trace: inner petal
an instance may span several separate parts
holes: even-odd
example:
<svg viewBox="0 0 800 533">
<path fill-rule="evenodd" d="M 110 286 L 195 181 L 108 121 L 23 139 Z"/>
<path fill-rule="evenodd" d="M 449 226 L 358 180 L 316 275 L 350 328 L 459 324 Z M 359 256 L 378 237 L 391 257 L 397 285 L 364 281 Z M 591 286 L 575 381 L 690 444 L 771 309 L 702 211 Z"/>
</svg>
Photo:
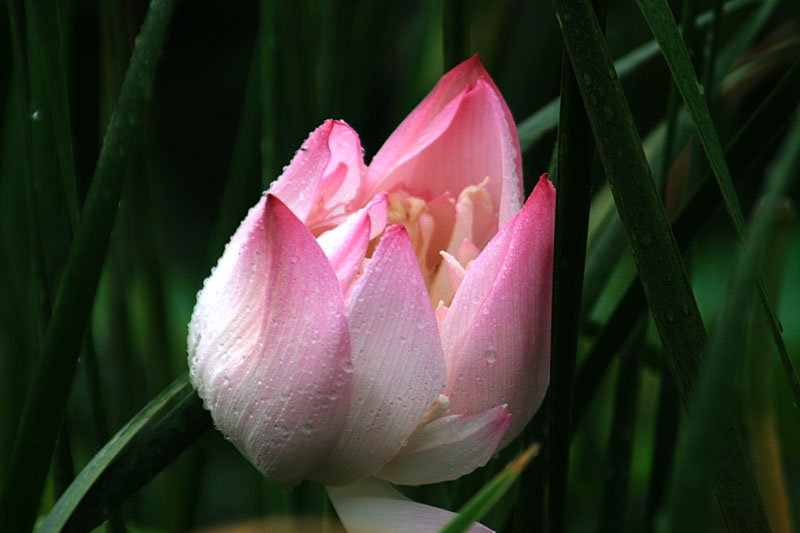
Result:
<svg viewBox="0 0 800 533">
<path fill-rule="evenodd" d="M 434 277 L 442 261 L 439 252 L 442 246 L 447 243 L 455 220 L 455 201 L 452 195 L 448 193 L 442 195 L 430 201 L 411 195 L 404 190 L 395 190 L 389 194 L 389 203 L 387 224 L 399 224 L 405 227 L 411 240 L 419 266 L 429 292 Z"/>
<path fill-rule="evenodd" d="M 498 215 L 488 190 L 489 178 L 487 177 L 480 184 L 467 186 L 459 193 L 457 201 L 452 193 L 446 192 L 430 200 L 414 195 L 403 189 L 394 190 L 388 194 L 387 225 L 398 224 L 405 226 L 410 238 L 434 308 L 441 302 L 449 306 L 459 283 L 453 283 L 450 269 L 444 267 L 442 252 L 446 252 L 466 270 L 497 231 Z"/>
<path fill-rule="evenodd" d="M 327 149 L 330 155 L 325 167 L 321 171 L 321 176 L 314 194 L 313 206 L 305 221 L 312 234 L 316 236 L 344 221 L 348 215 L 364 204 L 363 183 L 366 173 L 360 141 L 355 131 L 342 121 L 332 121 L 327 139 Z"/>
</svg>

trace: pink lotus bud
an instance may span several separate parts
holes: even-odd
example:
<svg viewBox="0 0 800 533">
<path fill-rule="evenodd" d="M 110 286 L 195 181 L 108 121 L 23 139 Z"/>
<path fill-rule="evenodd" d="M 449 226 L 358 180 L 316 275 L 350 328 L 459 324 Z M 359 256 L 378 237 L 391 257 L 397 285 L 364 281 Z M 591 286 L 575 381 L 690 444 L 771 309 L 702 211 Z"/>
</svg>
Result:
<svg viewBox="0 0 800 533">
<path fill-rule="evenodd" d="M 200 293 L 189 328 L 188 348 L 191 378 L 217 426 L 266 477 L 289 487 L 306 478 L 328 484 L 335 506 L 349 531 L 370 530 L 370 524 L 415 520 L 420 531 L 441 527 L 449 517 L 444 511 L 405 500 L 376 477 L 401 484 L 433 483 L 458 478 L 485 464 L 494 453 L 518 434 L 540 406 L 549 377 L 550 314 L 555 190 L 544 175 L 523 207 L 520 151 L 515 126 L 505 102 L 476 56 L 454 68 L 398 127 L 366 168 L 357 134 L 343 121 L 327 121 L 311 134 L 280 177 L 242 222 Z M 353 505 L 367 492 L 375 495 L 368 505 Z"/>
</svg>

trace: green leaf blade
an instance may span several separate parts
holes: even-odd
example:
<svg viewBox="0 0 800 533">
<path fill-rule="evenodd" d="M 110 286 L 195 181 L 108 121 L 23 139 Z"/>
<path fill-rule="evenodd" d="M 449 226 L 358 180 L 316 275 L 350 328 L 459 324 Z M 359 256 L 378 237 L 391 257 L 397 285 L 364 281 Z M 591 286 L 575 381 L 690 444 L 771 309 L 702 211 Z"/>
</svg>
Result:
<svg viewBox="0 0 800 533">
<path fill-rule="evenodd" d="M 539 452 L 540 444 L 534 443 L 525 450 L 490 481 L 461 508 L 456 516 L 442 529 L 440 533 L 462 533 L 468 530 L 471 525 L 481 519 L 514 483 L 528 464 Z"/>
<path fill-rule="evenodd" d="M 727 210 L 742 243 L 746 245 L 744 222 L 744 216 L 716 130 L 704 93 L 704 89 L 698 79 L 692 66 L 690 58 L 670 9 L 665 0 L 636 0 L 660 47 L 671 72 L 677 88 L 694 122 L 699 139 L 715 176 Z M 795 370 L 781 333 L 781 326 L 770 302 L 757 268 L 754 264 L 752 273 L 755 277 L 759 297 L 766 312 L 775 343 L 779 351 L 796 405 L 800 406 L 800 379 Z"/>
<path fill-rule="evenodd" d="M 210 415 L 202 407 L 199 398 L 185 374 L 175 381 L 134 416 L 92 459 L 58 501 L 39 528 L 40 533 L 91 529 L 101 523 L 109 511 L 171 461 L 211 425 Z"/>
<path fill-rule="evenodd" d="M 166 30 L 175 2 L 171 0 L 153 0 L 121 92 L 117 107 L 107 131 L 93 181 L 54 304 L 52 317 L 39 355 L 14 445 L 0 500 L 0 526 L 6 531 L 30 532 L 35 518 L 57 434 L 64 411 L 80 349 L 106 253 L 127 167 L 137 135 L 148 91 L 154 77 Z"/>
<path fill-rule="evenodd" d="M 690 409 L 703 362 L 707 336 L 677 244 L 671 230 L 648 164 L 628 105 L 599 25 L 588 0 L 553 0 L 565 47 L 569 54 L 600 154 L 628 240 L 636 267 L 684 406 Z M 738 522 L 753 531 L 765 531 L 769 529 L 762 503 L 752 475 L 745 467 L 743 451 L 736 440 L 725 440 L 722 452 L 724 460 L 718 477 L 735 483 L 716 483 L 716 496 L 728 523 Z"/>
</svg>

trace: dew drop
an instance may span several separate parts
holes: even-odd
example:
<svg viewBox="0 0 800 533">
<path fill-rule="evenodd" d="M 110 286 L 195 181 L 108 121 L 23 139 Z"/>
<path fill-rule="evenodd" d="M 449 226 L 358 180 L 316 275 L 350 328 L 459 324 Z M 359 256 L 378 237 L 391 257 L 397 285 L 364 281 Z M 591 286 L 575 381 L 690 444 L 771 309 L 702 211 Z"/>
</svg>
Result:
<svg viewBox="0 0 800 533">
<path fill-rule="evenodd" d="M 342 369 L 343 371 L 348 373 L 352 373 L 353 369 L 353 365 L 351 361 L 350 360 L 346 360 L 342 365 Z"/>
<path fill-rule="evenodd" d="M 485 355 L 487 363 L 492 364 L 495 362 L 496 358 L 496 351 L 491 348 L 486 351 Z"/>
<path fill-rule="evenodd" d="M 313 430 L 313 426 L 310 424 L 307 423 L 302 425 L 301 430 L 306 434 L 310 434 Z"/>
</svg>

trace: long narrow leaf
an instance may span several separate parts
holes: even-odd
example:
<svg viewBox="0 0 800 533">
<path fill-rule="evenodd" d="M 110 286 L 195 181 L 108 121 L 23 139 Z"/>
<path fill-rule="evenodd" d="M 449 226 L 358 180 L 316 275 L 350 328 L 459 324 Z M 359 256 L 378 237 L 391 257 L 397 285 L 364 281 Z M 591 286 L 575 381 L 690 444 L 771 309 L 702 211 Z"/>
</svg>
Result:
<svg viewBox="0 0 800 533">
<path fill-rule="evenodd" d="M 781 0 L 765 0 L 760 3 L 754 13 L 743 22 L 743 26 L 720 53 L 715 64 L 714 83 L 714 91 L 719 88 L 721 78 L 726 74 L 737 59 L 741 57 L 744 52 L 764 29 L 767 22 L 781 4 Z"/>
<path fill-rule="evenodd" d="M 716 445 L 723 437 L 726 414 L 734 397 L 733 384 L 744 359 L 734 355 L 742 352 L 746 338 L 748 314 L 741 311 L 749 307 L 755 283 L 751 275 L 766 245 L 780 199 L 797 173 L 800 162 L 800 152 L 796 149 L 800 144 L 800 115 L 798 115 L 777 157 L 768 170 L 765 196 L 749 227 L 749 247 L 741 252 L 732 272 L 731 280 L 716 326 L 716 331 L 708 358 L 709 366 L 698 388 L 695 414 L 704 423 L 691 425 L 688 434 L 679 449 L 674 480 L 670 494 L 666 530 L 680 532 L 696 527 L 696 518 L 702 514 L 702 503 L 695 497 L 703 488 L 709 472 L 719 459 L 716 453 Z M 745 531 L 740 524 L 728 522 L 729 528 Z"/>
<path fill-rule="evenodd" d="M 56 148 L 60 169 L 62 190 L 72 231 L 76 227 L 79 209 L 76 181 L 76 171 L 67 82 L 64 51 L 59 26 L 58 6 L 55 0 L 27 2 L 33 23 L 33 32 L 39 45 L 41 55 L 44 65 L 44 76 L 50 106 L 43 111 L 50 114 L 53 128 Z"/>
<path fill-rule="evenodd" d="M 514 483 L 531 460 L 537 455 L 541 444 L 535 443 L 524 451 L 490 481 L 461 508 L 456 516 L 439 533 L 461 533 L 468 530 L 471 524 L 481 519 Z"/>
<path fill-rule="evenodd" d="M 582 304 L 582 317 L 590 311 L 623 251 L 625 246 L 625 237 L 619 222 L 614 218 L 604 229 L 602 235 L 603 242 L 592 247 L 587 256 L 585 283 Z M 671 146 L 684 146 L 693 130 L 690 118 L 680 104 L 680 93 L 670 91 L 667 109 L 666 126 L 663 139 L 664 146 L 651 160 L 651 165 L 657 171 L 655 177 L 659 190 L 663 187 L 668 169 L 674 164 L 674 151 Z M 744 46 L 748 45 L 764 24 L 775 7 L 775 3 L 770 1 L 758 7 L 755 15 L 744 23 L 745 28 L 741 30 L 727 43 L 717 59 L 715 69 L 719 73 L 728 72 Z M 654 40 L 641 46 L 615 62 L 615 67 L 620 78 L 625 80 L 626 74 L 634 71 L 645 61 L 659 55 L 658 43 Z M 749 0 L 742 2 L 735 1 L 726 3 L 722 13 L 731 14 L 745 6 L 752 6 L 753 2 Z M 699 16 L 696 20 L 697 28 L 704 28 L 713 21 L 713 12 L 709 11 Z M 726 86 L 731 90 L 733 83 L 726 82 Z M 715 77 L 714 88 L 719 86 Z M 658 126 L 653 131 L 658 131 Z"/>
<path fill-rule="evenodd" d="M 614 533 L 624 529 L 629 490 L 633 445 L 634 423 L 640 384 L 639 360 L 647 329 L 647 322 L 641 317 L 633 328 L 619 365 L 616 378 L 613 418 L 606 449 L 606 471 L 597 531 L 601 533 L 605 532 Z"/>
<path fill-rule="evenodd" d="M 796 97 L 800 87 L 800 61 L 798 61 L 775 86 L 737 133 L 727 147 L 726 153 L 736 164 L 732 167 L 742 169 L 738 179 L 744 179 L 749 166 L 758 166 L 760 158 L 754 156 L 748 147 L 758 147 L 757 152 L 763 154 L 782 132 L 790 117 L 786 110 L 796 109 L 800 104 Z M 627 287 L 624 296 L 611 315 L 604 330 L 580 369 L 576 379 L 573 420 L 576 425 L 588 406 L 607 366 L 624 341 L 626 330 L 624 325 L 633 322 L 643 309 L 645 301 L 638 278 Z M 690 193 L 686 202 L 673 222 L 673 231 L 679 246 L 683 250 L 690 244 L 720 201 L 720 197 L 709 172 L 701 179 Z M 763 135 L 764 130 L 773 133 L 767 139 Z"/>
<path fill-rule="evenodd" d="M 730 174 L 725 158 L 704 94 L 704 90 L 697 78 L 677 25 L 665 0 L 636 0 L 660 47 L 684 102 L 694 121 L 697 133 L 715 176 L 728 211 L 741 240 L 746 244 L 744 233 L 744 217 Z M 755 277 L 758 294 L 768 318 L 775 343 L 778 349 L 796 406 L 800 409 L 800 382 L 782 336 L 779 321 L 770 303 L 755 264 L 753 272 Z"/>
<path fill-rule="evenodd" d="M 773 350 L 773 344 L 763 309 L 755 304 L 750 317 L 749 330 L 749 341 L 746 345 L 746 357 L 741 375 L 744 384 L 741 399 L 743 425 L 746 431 L 746 441 L 751 457 L 755 474 L 773 531 L 792 531 L 791 500 L 787 483 L 787 471 L 784 466 L 783 450 L 790 447 L 783 444 L 779 432 L 775 396 L 776 365 L 764 364 L 765 356 Z M 767 289 L 773 302 L 778 305 L 784 292 L 787 251 L 792 244 L 791 230 L 796 217 L 796 209 L 785 196 L 777 207 L 777 215 L 766 242 L 761 264 Z"/>
<path fill-rule="evenodd" d="M 175 0 L 153 0 L 122 88 L 117 107 L 107 131 L 94 177 L 56 297 L 51 320 L 41 350 L 29 390 L 0 499 L 0 527 L 6 531 L 30 531 L 38 507 L 58 429 L 61 421 L 107 248 L 128 163 L 139 128 L 146 97 L 153 79 Z"/>
<path fill-rule="evenodd" d="M 210 415 L 204 409 L 186 375 L 175 381 L 140 411 L 96 454 L 58 501 L 39 528 L 40 533 L 91 529 L 103 521 L 111 510 L 127 496 L 151 478 L 190 444 L 211 425 Z"/>
<path fill-rule="evenodd" d="M 672 470 L 676 448 L 681 416 L 680 400 L 667 365 L 663 364 L 660 373 L 660 380 L 658 402 L 654 435 L 655 440 L 651 457 L 647 493 L 647 499 L 644 517 L 644 530 L 649 532 L 653 531 L 656 516 L 661 507 Z"/>
<path fill-rule="evenodd" d="M 550 532 L 564 531 L 571 432 L 571 418 L 573 386 L 580 323 L 581 293 L 583 285 L 593 165 L 595 148 L 573 71 L 567 56 L 563 53 L 556 183 L 557 190 L 554 252 L 551 353 L 550 375 L 547 460 L 548 464 Z M 599 19 L 605 20 L 606 1 L 595 1 Z"/>
<path fill-rule="evenodd" d="M 565 45 L 570 57 L 600 154 L 630 246 L 636 267 L 684 406 L 689 410 L 700 373 L 707 337 L 678 247 L 671 230 L 641 145 L 635 125 L 598 22 L 588 0 L 554 0 L 555 9 Z M 739 523 L 753 531 L 765 531 L 769 529 L 763 507 L 751 473 L 747 470 L 741 446 L 735 439 L 725 440 L 720 450 L 724 458 L 717 475 L 734 482 L 716 484 L 717 498 L 727 523 Z"/>
<path fill-rule="evenodd" d="M 527 118 L 522 120 L 517 126 L 521 149 L 525 152 L 546 134 L 556 128 L 558 123 L 559 103 L 561 98 L 557 97 L 546 104 Z M 649 61 L 658 56 L 659 50 L 657 41 L 653 40 L 641 45 L 617 59 L 614 63 L 619 78 L 624 79 L 636 72 Z M 723 12 L 728 13 L 733 13 L 745 7 L 753 5 L 753 0 L 733 0 L 726 3 Z M 701 28 L 708 26 L 712 21 L 712 12 L 708 11 L 697 17 L 696 24 Z M 719 61 L 718 66 L 726 69 L 731 66 L 729 62 Z M 725 57 L 738 57 L 729 52 Z"/>
</svg>

